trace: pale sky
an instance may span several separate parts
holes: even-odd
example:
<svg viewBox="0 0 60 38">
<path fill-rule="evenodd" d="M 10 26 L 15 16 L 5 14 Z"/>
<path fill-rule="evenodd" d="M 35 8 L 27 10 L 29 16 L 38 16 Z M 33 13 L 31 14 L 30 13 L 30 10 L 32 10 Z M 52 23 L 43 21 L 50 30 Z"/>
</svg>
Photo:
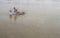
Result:
<svg viewBox="0 0 60 38">
<path fill-rule="evenodd" d="M 15 2 L 20 1 L 60 1 L 60 0 L 0 0 L 1 1 L 17 1 Z"/>
</svg>

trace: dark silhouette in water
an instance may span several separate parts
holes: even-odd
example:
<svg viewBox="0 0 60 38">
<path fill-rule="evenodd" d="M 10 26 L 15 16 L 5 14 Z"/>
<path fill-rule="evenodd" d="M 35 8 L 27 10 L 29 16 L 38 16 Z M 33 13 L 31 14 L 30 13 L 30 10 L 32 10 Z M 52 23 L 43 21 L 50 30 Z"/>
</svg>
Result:
<svg viewBox="0 0 60 38">
<path fill-rule="evenodd" d="M 13 13 L 14 17 L 15 22 L 17 18 L 17 16 L 22 15 L 26 14 L 24 13 L 26 12 L 19 12 L 14 6 L 13 10 L 14 8 L 14 15 Z"/>
<path fill-rule="evenodd" d="M 9 16 L 11 20 L 12 18 L 12 13 L 13 15 L 12 10 L 11 8 L 9 11 Z"/>
<path fill-rule="evenodd" d="M 24 12 L 17 12 L 18 15 L 24 15 L 26 13 Z"/>
<path fill-rule="evenodd" d="M 14 14 L 13 12 L 15 22 L 17 18 L 17 10 L 14 6 L 13 10 L 14 8 Z"/>
<path fill-rule="evenodd" d="M 24 12 L 20 12 L 16 11 L 18 12 L 14 15 L 14 20 L 17 21 L 15 20 L 19 17 L 17 16 L 23 15 L 26 13 Z"/>
</svg>

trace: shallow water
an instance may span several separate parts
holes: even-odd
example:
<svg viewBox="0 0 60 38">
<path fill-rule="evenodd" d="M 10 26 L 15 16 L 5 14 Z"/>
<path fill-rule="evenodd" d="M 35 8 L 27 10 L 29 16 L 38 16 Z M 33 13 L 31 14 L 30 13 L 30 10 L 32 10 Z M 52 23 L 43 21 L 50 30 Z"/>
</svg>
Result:
<svg viewBox="0 0 60 38">
<path fill-rule="evenodd" d="M 0 7 L 1 9 L 0 9 L 0 38 L 60 38 L 60 26 L 59 25 L 60 25 L 60 2 L 50 2 L 48 1 L 47 2 L 46 1 L 44 2 L 44 1 L 41 1 L 37 3 L 37 2 L 31 2 L 31 3 L 17 3 L 17 4 L 15 4 L 14 3 L 12 5 L 7 3 L 7 2 L 4 2 L 4 3 L 1 2 L 1 4 L 0 4 L 1 6 Z M 17 9 L 20 11 L 25 11 L 26 13 L 25 15 L 18 16 L 18 18 L 17 18 L 16 22 L 14 21 L 14 19 L 11 20 L 9 19 L 8 10 L 9 10 L 9 8 L 11 8 L 11 7 L 16 6 Z M 5 3 L 5 4 L 4 3 Z M 2 4 L 2 5 L 1 4 Z"/>
</svg>

